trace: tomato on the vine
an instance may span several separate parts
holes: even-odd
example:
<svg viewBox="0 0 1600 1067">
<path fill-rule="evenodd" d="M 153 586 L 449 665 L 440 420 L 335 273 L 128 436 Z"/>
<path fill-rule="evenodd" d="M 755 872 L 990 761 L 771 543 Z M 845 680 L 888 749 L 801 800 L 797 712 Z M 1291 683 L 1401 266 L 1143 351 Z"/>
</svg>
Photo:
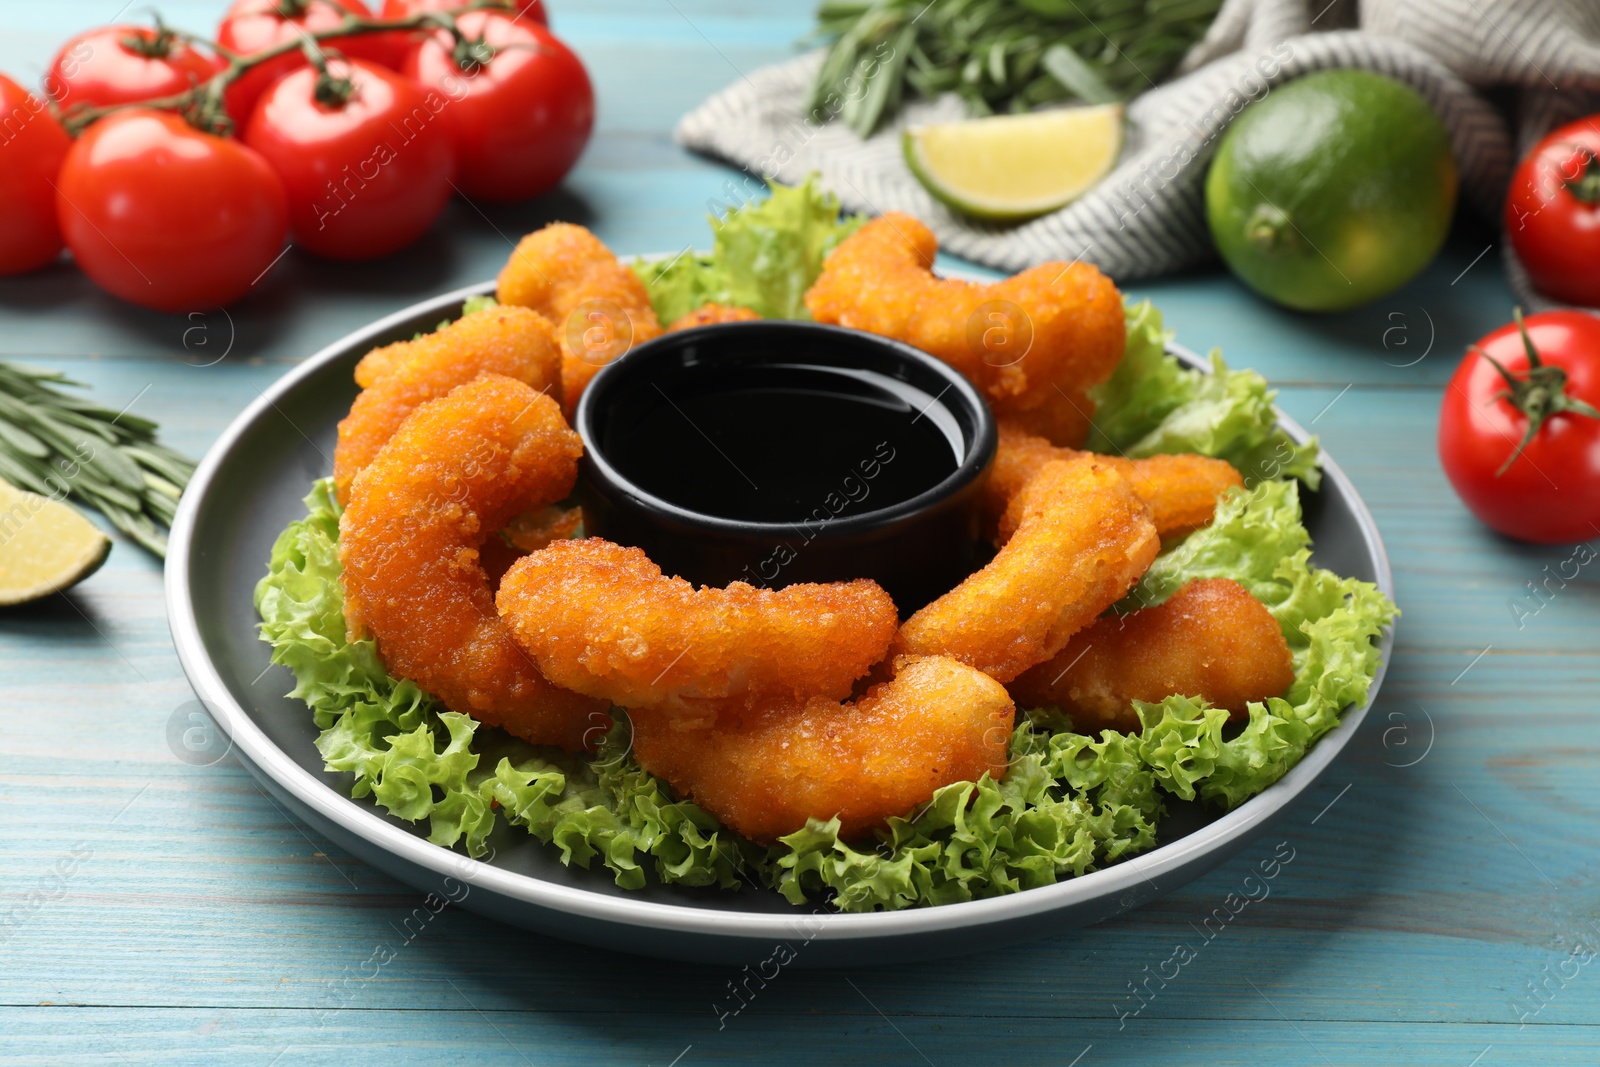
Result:
<svg viewBox="0 0 1600 1067">
<path fill-rule="evenodd" d="M 382 19 L 408 18 L 422 13 L 443 11 L 461 7 L 461 0 L 383 0 L 380 12 Z M 514 21 L 528 21 L 548 26 L 548 17 L 543 0 L 504 0 L 510 7 L 510 13 Z M 418 29 L 401 34 L 406 46 L 400 53 L 401 61 L 395 64 L 396 69 L 404 69 L 404 59 L 414 45 L 427 37 L 429 31 Z"/>
<path fill-rule="evenodd" d="M 1538 143 L 1519 165 L 1512 178 L 1505 205 L 1504 222 L 1511 243 L 1536 288 L 1559 301 L 1600 307 L 1600 113 L 1553 131 Z"/>
<path fill-rule="evenodd" d="M 440 92 L 447 100 L 457 151 L 459 189 L 467 196 L 502 202 L 530 197 L 555 187 L 576 162 L 592 130 L 595 110 L 593 89 L 580 59 L 542 25 L 494 11 L 479 11 L 460 16 L 457 24 L 462 37 L 459 42 L 442 30 L 428 37 L 409 54 L 403 72 L 425 87 Z"/>
<path fill-rule="evenodd" d="M 386 19 L 402 18 L 430 11 L 440 11 L 461 7 L 461 0 L 384 0 L 381 10 L 382 17 Z M 512 17 L 517 20 L 530 20 L 542 25 L 548 25 L 548 17 L 543 0 L 508 0 L 512 5 Z"/>
<path fill-rule="evenodd" d="M 41 267 L 56 258 L 63 244 L 57 221 L 54 184 L 72 142 L 48 108 L 45 102 L 7 77 L 0 75 L 0 115 L 5 115 L 4 136 L 0 140 L 0 204 L 6 205 L 0 213 L 0 276 L 23 273 Z"/>
<path fill-rule="evenodd" d="M 314 253 L 334 259 L 366 259 L 388 254 L 411 243 L 431 226 L 450 196 L 455 153 L 448 125 L 448 100 L 384 68 L 359 60 L 329 60 L 326 76 L 307 66 L 284 76 L 264 94 L 249 122 L 245 141 L 268 161 L 283 180 L 288 197 L 292 243 Z"/>
<path fill-rule="evenodd" d="M 1519 310 L 1516 321 L 1486 335 L 1459 365 L 1443 397 L 1438 442 L 1443 469 L 1462 501 L 1482 522 L 1510 537 L 1538 543 L 1588 540 L 1600 536 L 1600 318 L 1577 310 L 1545 312 L 1522 318 Z"/>
<path fill-rule="evenodd" d="M 133 303 L 164 311 L 198 311 L 225 304 L 245 294 L 280 255 L 287 229 L 287 206 L 282 182 L 260 154 L 236 141 L 197 131 L 177 115 L 139 107 L 113 113 L 90 126 L 70 148 L 58 179 L 57 215 L 67 244 L 81 268 L 102 288 Z"/>
<path fill-rule="evenodd" d="M 83 105 L 100 107 L 141 101 L 180 93 L 210 78 L 226 64 L 218 58 L 198 51 L 187 41 L 165 29 L 134 26 L 108 26 L 87 31 L 69 40 L 58 52 L 45 77 L 45 91 L 64 110 Z"/>
<path fill-rule="evenodd" d="M 217 43 L 237 54 L 244 55 L 302 38 L 305 34 L 337 28 L 347 13 L 367 17 L 371 12 L 361 0 L 233 0 L 217 30 Z M 295 50 L 253 68 L 230 85 L 227 94 L 227 111 L 241 133 L 262 93 L 281 76 L 307 63 L 303 54 Z M 361 58 L 387 66 L 397 66 L 407 45 L 404 34 L 385 32 L 360 34 L 324 41 L 321 48 L 352 58 Z"/>
</svg>

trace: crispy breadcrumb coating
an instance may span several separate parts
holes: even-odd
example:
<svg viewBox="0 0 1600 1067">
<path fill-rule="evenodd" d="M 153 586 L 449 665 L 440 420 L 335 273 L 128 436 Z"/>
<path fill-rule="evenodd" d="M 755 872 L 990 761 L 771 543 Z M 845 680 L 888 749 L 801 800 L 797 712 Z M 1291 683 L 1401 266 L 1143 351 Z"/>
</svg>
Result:
<svg viewBox="0 0 1600 1067">
<path fill-rule="evenodd" d="M 1011 693 L 1025 707 L 1056 705 L 1073 717 L 1075 729 L 1090 733 L 1106 727 L 1136 733 L 1142 728 L 1130 701 L 1157 702 L 1170 695 L 1199 697 L 1228 710 L 1233 720 L 1244 718 L 1247 703 L 1285 694 L 1294 678 L 1291 654 L 1278 623 L 1263 604 L 1236 582 L 1226 579 L 1202 579 L 1187 583 L 1163 603 L 1122 616 L 1107 615 L 1077 634 L 1053 659 L 1030 670 L 1010 684 Z"/>
<path fill-rule="evenodd" d="M 643 282 L 585 227 L 555 222 L 522 238 L 498 278 L 497 297 L 500 303 L 530 307 L 552 321 L 563 355 L 562 379 L 565 411 L 571 415 L 584 388 L 601 367 L 632 347 L 662 333 Z"/>
<path fill-rule="evenodd" d="M 1019 430 L 1044 439 L 1049 443 L 1067 448 L 1078 448 L 1086 441 L 1092 427 L 1096 404 L 1089 397 L 1085 388 L 1070 381 L 1051 388 L 1040 403 L 1033 407 L 1008 413 L 1007 421 Z"/>
<path fill-rule="evenodd" d="M 949 593 L 918 611 L 900 627 L 895 651 L 955 657 L 1004 683 L 1056 654 L 1074 634 L 1121 597 L 1146 571 L 1159 549 L 1159 538 L 1147 507 L 1124 478 L 1094 455 L 1046 463 L 1012 500 L 1004 518 L 1016 530 L 992 561 Z"/>
<path fill-rule="evenodd" d="M 963 374 L 984 394 L 998 415 L 1027 411 L 1058 403 L 1058 387 L 1076 395 L 1109 377 L 1122 357 L 1126 331 L 1121 295 L 1109 279 L 1088 263 L 1046 263 L 989 285 L 937 277 L 931 272 L 938 241 L 924 224 L 908 215 L 892 211 L 864 225 L 829 254 L 819 278 L 806 295 L 806 305 L 816 321 L 859 329 L 901 340 L 944 360 Z M 1051 418 L 1065 418 L 1058 409 Z"/>
<path fill-rule="evenodd" d="M 647 709 L 633 712 L 634 753 L 642 768 L 662 778 L 728 826 L 757 842 L 768 842 L 804 827 L 808 818 L 841 820 L 841 839 L 859 839 L 891 816 L 905 815 L 945 784 L 1004 774 L 1015 708 L 1004 688 L 988 676 L 951 658 L 903 657 L 892 680 L 874 687 L 861 700 L 844 704 L 818 697 L 799 705 L 781 703 L 754 709 L 715 729 L 684 731 Z"/>
<path fill-rule="evenodd" d="M 1227 461 L 1191 454 L 1161 455 L 1137 459 L 1095 454 L 1096 461 L 1122 474 L 1151 509 L 1152 517 L 1161 538 L 1180 537 L 1212 521 L 1217 500 L 1229 488 L 1243 486 L 1243 477 Z M 1047 439 L 1026 432 L 1010 419 L 1000 421 L 996 459 L 985 481 L 983 503 L 987 529 L 997 532 L 997 543 L 1004 543 L 1013 531 L 1000 523 L 1009 502 L 1034 474 L 1052 461 L 1076 458 L 1087 453 L 1054 446 Z"/>
<path fill-rule="evenodd" d="M 628 707 L 661 707 L 682 727 L 706 726 L 726 710 L 772 700 L 803 702 L 815 695 L 839 701 L 886 653 L 898 620 L 892 599 L 870 579 L 824 584 L 798 584 L 774 591 L 734 582 L 724 588 L 696 587 L 684 579 L 665 576 L 642 550 L 591 538 L 555 542 L 515 563 L 502 580 L 496 603 L 517 641 L 536 660 L 545 675 L 563 686 Z"/>
<path fill-rule="evenodd" d="M 735 305 L 709 303 L 685 314 L 668 326 L 666 332 L 674 332 L 709 325 L 729 322 L 758 321 L 762 318 L 758 313 L 751 309 Z"/>
<path fill-rule="evenodd" d="M 526 308 L 499 306 L 479 310 L 421 338 L 373 350 L 356 367 L 356 378 L 365 387 L 339 425 L 334 462 L 335 488 L 340 501 L 348 501 L 349 485 L 418 405 L 444 395 L 484 373 L 507 375 L 561 400 L 561 356 L 548 321 Z"/>
<path fill-rule="evenodd" d="M 583 523 L 582 507 L 553 505 L 528 511 L 514 518 L 501 533 L 504 539 L 522 553 L 536 551 L 554 541 L 570 539 L 578 533 Z"/>
<path fill-rule="evenodd" d="M 417 408 L 354 481 L 339 530 L 346 619 L 351 635 L 371 634 L 389 671 L 414 682 L 449 707 L 533 742 L 578 750 L 600 735 L 591 729 L 606 718 L 607 704 L 551 685 L 513 640 L 497 614 L 479 550 L 485 541 L 521 511 L 565 498 L 574 483 L 582 442 L 567 426 L 555 401 L 523 383 L 501 375 L 485 375 Z"/>
</svg>

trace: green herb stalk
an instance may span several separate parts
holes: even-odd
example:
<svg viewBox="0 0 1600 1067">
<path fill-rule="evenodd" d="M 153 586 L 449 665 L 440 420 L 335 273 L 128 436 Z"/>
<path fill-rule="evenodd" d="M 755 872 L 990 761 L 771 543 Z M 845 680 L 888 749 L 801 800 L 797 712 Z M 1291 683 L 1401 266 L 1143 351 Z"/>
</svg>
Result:
<svg viewBox="0 0 1600 1067">
<path fill-rule="evenodd" d="M 57 499 L 69 497 L 100 510 L 117 528 L 157 556 L 164 558 L 168 542 L 163 528 L 171 525 L 182 490 L 196 467 L 193 461 L 155 442 L 156 423 L 125 411 L 119 412 L 58 390 L 56 385 L 81 386 L 59 373 L 37 370 L 0 362 L 0 476 L 18 487 Z"/>
<path fill-rule="evenodd" d="M 830 44 L 806 106 L 807 114 L 821 118 L 839 116 L 864 138 L 895 112 L 907 92 L 928 98 L 954 91 L 974 116 L 1022 112 L 1059 102 L 1108 103 L 1126 99 L 1164 78 L 1205 31 L 1221 6 L 1218 0 L 822 0 L 814 37 Z"/>
</svg>

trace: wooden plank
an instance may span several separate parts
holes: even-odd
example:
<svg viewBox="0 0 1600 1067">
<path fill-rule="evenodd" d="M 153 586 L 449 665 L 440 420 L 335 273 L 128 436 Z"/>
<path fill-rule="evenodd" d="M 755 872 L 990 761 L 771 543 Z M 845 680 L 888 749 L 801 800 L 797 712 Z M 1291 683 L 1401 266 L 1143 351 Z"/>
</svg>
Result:
<svg viewBox="0 0 1600 1067">
<path fill-rule="evenodd" d="M 983 1019 L 945 1020 L 926 1014 L 875 1013 L 880 986 L 867 976 L 839 976 L 835 984 L 854 1002 L 848 1014 L 817 1016 L 795 1001 L 789 1013 L 733 1019 L 719 1032 L 715 1016 L 664 1015 L 647 1009 L 653 990 L 633 988 L 632 976 L 617 975 L 597 989 L 598 1004 L 588 1011 L 555 1013 L 533 1005 L 518 1011 L 473 1010 L 479 987 L 464 980 L 443 984 L 413 1011 L 312 1013 L 273 1011 L 37 1007 L 8 1013 L 11 1037 L 0 1063 L 96 1064 L 113 1062 L 185 1065 L 332 1062 L 389 1067 L 398 1062 L 516 1067 L 603 1063 L 670 1067 L 767 1062 L 776 1054 L 804 1062 L 982 1064 L 1135 1065 L 1194 1062 L 1200 1049 L 1207 1064 L 1222 1067 L 1273 1065 L 1388 1065 L 1411 1062 L 1490 1067 L 1494 1063 L 1592 1064 L 1600 1041 L 1593 1028 L 1585 1027 L 1397 1024 L 1379 1020 L 1342 1023 L 1307 1022 L 1273 1016 L 1274 985 L 1245 986 L 1251 1017 L 1174 1022 L 1132 1022 L 1119 1032 L 1114 1021 Z M 775 1000 L 784 995 L 776 983 L 761 996 Z"/>
<path fill-rule="evenodd" d="M 1526 987 L 1558 967 L 1600 914 L 1576 889 L 1591 879 L 1600 810 L 1590 771 L 1597 753 L 1584 698 L 1600 675 L 1600 654 L 1591 653 L 1560 678 L 1530 673 L 1527 658 L 1483 661 L 1452 695 L 1453 658 L 1433 653 L 1407 656 L 1349 753 L 1267 838 L 1209 876 L 1132 914 L 1084 931 L 945 966 L 885 972 L 880 1002 L 886 1011 L 1092 1019 L 1135 1006 L 1126 987 L 1160 971 L 1180 942 L 1196 950 L 1197 960 L 1153 1000 L 1146 1018 L 1232 1018 L 1249 980 L 1305 973 L 1316 980 L 1285 982 L 1272 999 L 1294 1018 L 1514 1022 L 1536 1005 Z M 0 867 L 14 874 L 18 896 L 47 880 L 58 861 L 88 851 L 56 898 L 21 916 L 3 950 L 12 965 L 0 973 L 0 1004 L 28 1005 L 69 992 L 74 1003 L 321 1008 L 333 984 L 383 943 L 400 958 L 378 981 L 360 983 L 361 1009 L 402 1009 L 426 1002 L 430 990 L 470 962 L 480 1007 L 510 1010 L 527 1001 L 578 1012 L 620 967 L 653 989 L 658 1007 L 692 1014 L 723 990 L 726 970 L 631 960 L 525 935 L 452 908 L 409 938 L 404 923 L 421 897 L 292 823 L 234 763 L 199 769 L 175 760 L 164 737 L 167 719 L 187 695 L 155 677 L 93 687 L 34 683 L 14 690 L 0 723 L 11 753 L 0 779 Z M 1600 983 L 1579 981 L 1537 1013 L 1537 1023 L 1600 1023 Z M 796 971 L 784 981 L 793 998 L 824 1014 L 851 1010 L 835 974 Z M 1292 856 L 1261 901 L 1225 923 L 1209 919 L 1231 894 L 1261 895 L 1247 878 L 1275 853 Z M 751 1006 L 754 1014 L 790 1010 L 784 998 Z M 69 759 L 59 750 L 61 737 L 75 738 Z"/>
</svg>

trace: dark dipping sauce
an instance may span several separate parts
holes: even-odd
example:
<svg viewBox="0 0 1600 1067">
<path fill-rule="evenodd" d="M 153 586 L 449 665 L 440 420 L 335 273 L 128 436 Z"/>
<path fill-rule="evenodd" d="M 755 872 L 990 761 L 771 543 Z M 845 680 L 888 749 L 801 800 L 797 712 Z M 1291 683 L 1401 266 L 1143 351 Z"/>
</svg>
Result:
<svg viewBox="0 0 1600 1067">
<path fill-rule="evenodd" d="M 665 334 L 637 346 L 600 370 L 583 393 L 573 422 L 586 446 L 580 465 L 579 493 L 588 534 L 642 549 L 664 573 L 719 588 L 735 580 L 774 590 L 795 583 L 875 579 L 891 594 L 903 616 L 942 594 L 971 572 L 983 554 L 978 508 L 981 480 L 997 448 L 993 418 L 979 393 L 953 369 L 923 352 L 883 337 L 809 322 L 758 321 L 721 324 Z"/>
<path fill-rule="evenodd" d="M 800 523 L 903 503 L 935 487 L 959 467 L 964 443 L 960 427 L 934 397 L 910 384 L 870 370 L 794 364 L 693 368 L 666 389 L 655 386 L 623 401 L 608 421 L 602 444 L 613 466 L 642 489 L 686 510 L 750 522 Z"/>
</svg>

